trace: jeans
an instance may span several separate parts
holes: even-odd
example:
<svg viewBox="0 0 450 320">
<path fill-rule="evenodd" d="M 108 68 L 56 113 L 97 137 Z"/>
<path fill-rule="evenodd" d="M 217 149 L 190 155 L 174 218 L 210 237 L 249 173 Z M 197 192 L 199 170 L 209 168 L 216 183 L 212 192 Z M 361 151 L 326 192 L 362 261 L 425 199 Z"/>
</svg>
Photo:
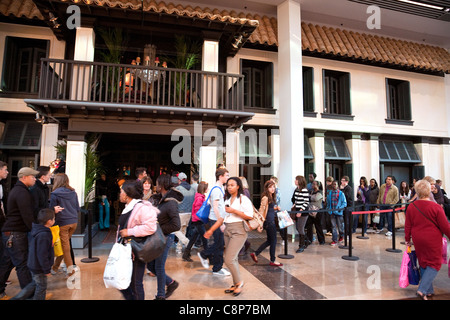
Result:
<svg viewBox="0 0 450 320">
<path fill-rule="evenodd" d="M 420 269 L 421 279 L 418 287 L 418 291 L 425 295 L 432 294 L 434 294 L 433 283 L 434 280 L 438 273 L 438 271 L 437 270 L 429 266 L 425 268 L 420 267 Z"/>
<path fill-rule="evenodd" d="M 356 231 L 359 219 L 360 214 L 353 214 L 352 228 L 352 232 L 355 233 Z M 365 235 L 367 228 L 367 214 L 362 214 L 362 231 Z M 365 205 L 355 211 L 369 211 L 369 206 L 370 205 L 366 204 Z"/>
<path fill-rule="evenodd" d="M 110 214 L 110 205 L 108 200 L 106 197 L 101 201 L 99 203 L 99 227 L 100 229 L 109 228 Z M 105 216 L 103 216 L 103 207 L 105 210 Z M 101 204 L 104 203 L 104 205 Z"/>
<path fill-rule="evenodd" d="M 218 227 L 213 233 L 213 243 L 208 244 L 207 248 L 206 248 L 201 252 L 202 258 L 208 258 L 213 266 L 212 272 L 217 272 L 221 270 L 223 266 L 224 239 L 224 235 L 222 231 Z M 217 221 L 214 220 L 209 220 L 208 224 L 211 226 Z"/>
<path fill-rule="evenodd" d="M 265 221 L 264 226 L 266 230 L 267 236 L 267 240 L 263 243 L 260 246 L 255 252 L 256 255 L 259 255 L 263 250 L 269 246 L 270 258 L 270 262 L 275 262 L 276 256 L 275 258 L 275 253 L 277 241 L 277 232 L 275 222 L 271 222 Z"/>
<path fill-rule="evenodd" d="M 28 256 L 28 232 L 11 232 L 12 236 L 12 247 L 8 248 L 7 244 L 9 237 L 3 233 L 2 238 L 5 249 L 4 255 L 0 261 L 0 293 L 4 292 L 8 278 L 12 269 L 16 268 L 17 275 L 21 289 L 25 288 L 28 284 L 32 282 L 32 276 L 30 271 L 27 266 Z"/>
<path fill-rule="evenodd" d="M 165 298 L 166 286 L 172 283 L 174 280 L 165 273 L 165 265 L 168 255 L 169 251 L 171 247 L 174 242 L 174 234 L 168 234 L 166 242 L 166 247 L 162 255 L 147 264 L 147 268 L 156 275 L 157 279 L 157 292 L 156 296 L 159 297 Z"/>
<path fill-rule="evenodd" d="M 143 279 L 145 272 L 145 263 L 135 258 L 133 261 L 133 266 L 131 282 L 128 288 L 123 290 L 120 290 L 126 300 L 145 300 L 145 294 L 143 284 Z"/>
<path fill-rule="evenodd" d="M 195 221 L 197 222 L 192 222 L 192 225 L 194 229 L 190 240 L 186 248 L 186 250 L 190 251 L 192 247 L 196 242 L 200 237 L 203 244 L 203 248 L 206 248 L 208 244 L 207 239 L 203 237 L 203 236 L 206 231 L 204 225 L 202 221 Z"/>
<path fill-rule="evenodd" d="M 24 288 L 15 296 L 10 300 L 23 300 L 27 299 L 38 300 L 45 300 L 46 293 L 47 289 L 47 278 L 46 274 L 40 273 L 32 273 L 32 282 L 30 283 Z"/>
<path fill-rule="evenodd" d="M 392 224 L 392 219 L 393 215 L 391 210 L 390 212 L 380 213 L 380 221 L 377 227 L 378 230 L 382 230 L 384 227 L 385 223 L 385 219 L 387 219 L 388 227 L 388 231 L 392 232 L 393 222 Z M 385 210 L 392 209 L 390 205 L 380 205 L 380 210 Z"/>
<path fill-rule="evenodd" d="M 343 215 L 341 215 L 331 214 L 332 234 L 332 240 L 333 242 L 337 242 L 338 240 L 338 234 L 339 236 L 339 237 L 343 237 L 344 233 L 344 219 Z"/>
</svg>

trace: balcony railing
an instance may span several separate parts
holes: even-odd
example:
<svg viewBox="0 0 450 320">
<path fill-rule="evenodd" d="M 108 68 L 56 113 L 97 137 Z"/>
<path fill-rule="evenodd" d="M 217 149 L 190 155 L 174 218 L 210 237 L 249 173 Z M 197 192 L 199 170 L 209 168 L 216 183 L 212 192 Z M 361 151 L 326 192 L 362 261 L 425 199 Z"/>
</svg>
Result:
<svg viewBox="0 0 450 320">
<path fill-rule="evenodd" d="M 121 64 L 50 59 L 42 59 L 39 99 L 61 101 L 65 100 L 85 102 L 150 105 L 157 106 L 201 108 L 242 111 L 244 102 L 244 86 L 243 75 L 178 69 Z"/>
</svg>

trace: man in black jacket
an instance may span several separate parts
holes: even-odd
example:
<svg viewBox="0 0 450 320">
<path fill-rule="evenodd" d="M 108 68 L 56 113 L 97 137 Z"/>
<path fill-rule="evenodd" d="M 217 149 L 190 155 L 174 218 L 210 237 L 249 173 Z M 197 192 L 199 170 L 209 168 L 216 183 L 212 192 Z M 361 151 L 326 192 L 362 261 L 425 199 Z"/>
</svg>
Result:
<svg viewBox="0 0 450 320">
<path fill-rule="evenodd" d="M 5 298 L 5 293 L 6 281 L 11 271 L 15 266 L 20 286 L 22 289 L 32 281 L 31 273 L 27 266 L 28 254 L 28 234 L 31 230 L 34 219 L 34 202 L 29 188 L 33 186 L 36 180 L 35 176 L 39 172 L 28 167 L 24 167 L 19 170 L 18 175 L 19 179 L 16 184 L 11 190 L 8 197 L 6 220 L 2 229 L 2 240 L 5 247 L 5 253 L 0 261 L 0 298 Z"/>
<path fill-rule="evenodd" d="M 38 173 L 36 176 L 36 181 L 35 185 L 30 188 L 30 191 L 33 197 L 35 207 L 34 208 L 34 217 L 36 221 L 37 215 L 40 210 L 44 209 L 49 207 L 49 189 L 47 184 L 50 180 L 50 167 L 46 166 L 41 166 L 37 168 Z"/>
</svg>

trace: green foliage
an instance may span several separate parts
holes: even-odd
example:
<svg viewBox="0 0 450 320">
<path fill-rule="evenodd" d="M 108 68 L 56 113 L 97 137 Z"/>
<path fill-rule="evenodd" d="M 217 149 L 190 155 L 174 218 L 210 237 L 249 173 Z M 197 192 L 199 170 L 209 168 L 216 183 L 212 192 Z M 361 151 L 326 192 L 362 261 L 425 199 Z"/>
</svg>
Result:
<svg viewBox="0 0 450 320">
<path fill-rule="evenodd" d="M 101 136 L 100 134 L 90 134 L 87 138 L 87 146 L 85 155 L 86 159 L 86 166 L 85 189 L 85 208 L 87 209 L 89 203 L 95 201 L 95 182 L 100 176 L 104 171 L 100 158 L 100 156 L 97 151 L 98 144 L 100 140 Z"/>
</svg>

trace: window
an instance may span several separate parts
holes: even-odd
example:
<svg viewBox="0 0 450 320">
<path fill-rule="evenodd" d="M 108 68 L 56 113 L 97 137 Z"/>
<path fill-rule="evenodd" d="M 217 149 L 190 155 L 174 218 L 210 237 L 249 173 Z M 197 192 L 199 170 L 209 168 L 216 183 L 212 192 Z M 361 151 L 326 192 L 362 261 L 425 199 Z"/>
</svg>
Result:
<svg viewBox="0 0 450 320">
<path fill-rule="evenodd" d="M 410 85 L 408 81 L 397 80 L 393 79 L 386 79 L 387 103 L 387 120 L 402 120 L 411 121 L 411 112 L 410 89 Z"/>
<path fill-rule="evenodd" d="M 39 150 L 40 148 L 42 126 L 40 123 L 34 122 L 11 121 L 7 121 L 3 135 L 0 139 L 0 148 L 9 149 L 20 149 Z"/>
<path fill-rule="evenodd" d="M 379 153 L 380 161 L 385 162 L 390 162 L 413 163 L 420 163 L 421 160 L 412 142 L 390 141 L 379 141 Z"/>
<path fill-rule="evenodd" d="M 303 67 L 303 110 L 309 112 L 314 112 L 314 105 L 313 84 L 313 68 L 311 67 Z"/>
<path fill-rule="evenodd" d="M 323 80 L 324 102 L 324 114 L 337 115 L 351 115 L 350 94 L 350 74 L 348 73 L 328 70 L 323 70 Z"/>
<path fill-rule="evenodd" d="M 40 68 L 40 59 L 48 56 L 49 41 L 47 40 L 20 38 L 7 36 L 6 38 L 5 45 L 4 64 L 1 89 L 6 92 L 37 93 L 39 88 Z"/>
<path fill-rule="evenodd" d="M 248 108 L 273 109 L 273 64 L 269 62 L 265 62 L 248 60 L 241 60 L 242 68 L 242 73 L 244 76 L 244 107 Z"/>
<path fill-rule="evenodd" d="M 326 137 L 324 143 L 325 141 L 325 160 L 351 160 L 351 157 L 345 142 L 344 138 L 336 137 Z"/>
</svg>

